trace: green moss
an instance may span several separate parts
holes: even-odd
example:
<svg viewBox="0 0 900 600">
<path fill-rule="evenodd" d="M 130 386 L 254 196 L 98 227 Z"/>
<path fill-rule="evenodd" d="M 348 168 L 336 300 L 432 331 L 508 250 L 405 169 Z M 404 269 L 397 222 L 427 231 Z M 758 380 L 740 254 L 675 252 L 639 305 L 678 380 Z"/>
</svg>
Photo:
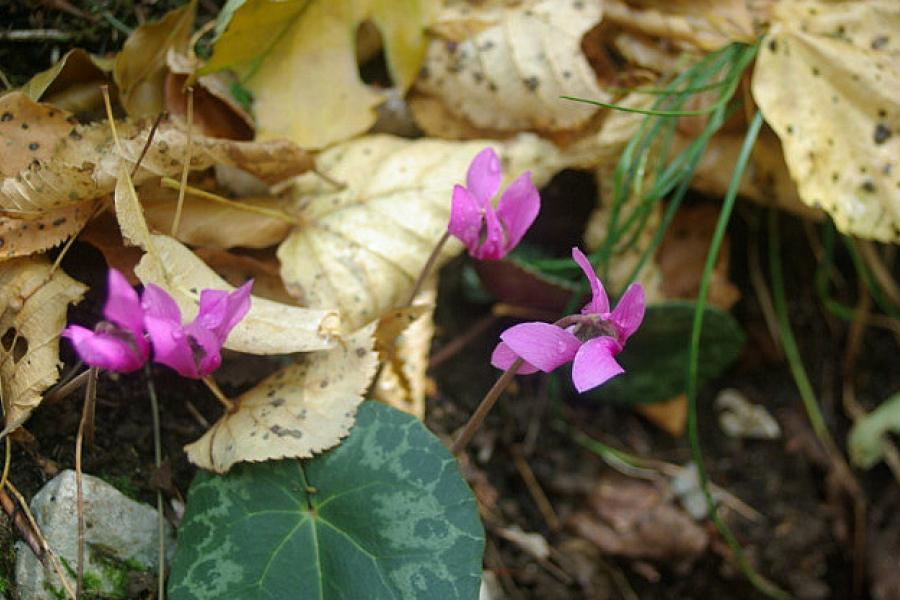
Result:
<svg viewBox="0 0 900 600">
<path fill-rule="evenodd" d="M 99 478 L 110 484 L 123 494 L 132 499 L 138 501 L 140 501 L 138 488 L 128 476 L 122 475 L 100 474 Z"/>
</svg>

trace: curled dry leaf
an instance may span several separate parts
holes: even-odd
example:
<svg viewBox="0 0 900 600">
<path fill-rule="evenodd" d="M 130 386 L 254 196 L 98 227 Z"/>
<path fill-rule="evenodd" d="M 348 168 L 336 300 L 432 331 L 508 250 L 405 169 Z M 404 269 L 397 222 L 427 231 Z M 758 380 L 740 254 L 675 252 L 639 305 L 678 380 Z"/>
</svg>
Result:
<svg viewBox="0 0 900 600">
<path fill-rule="evenodd" d="M 284 458 L 306 458 L 338 444 L 348 433 L 354 422 L 356 412 L 375 370 L 377 354 L 373 351 L 375 323 L 341 340 L 332 350 L 306 355 L 298 362 L 275 373 L 236 399 L 237 411 L 225 415 L 198 440 L 185 447 L 189 460 L 200 467 L 222 473 L 240 461 L 260 461 Z"/>
<path fill-rule="evenodd" d="M 184 198 L 177 239 L 187 244 L 204 247 L 225 249 L 234 247 L 261 248 L 272 246 L 282 241 L 288 234 L 289 230 L 300 222 L 280 209 L 285 203 L 283 199 L 271 197 L 255 198 L 243 198 L 235 203 L 244 207 L 220 204 L 188 193 Z M 138 191 L 148 225 L 156 231 L 167 231 L 171 229 L 177 205 L 178 190 L 159 186 L 155 180 L 141 186 Z M 251 212 L 253 209 L 261 209 L 270 213 Z"/>
<path fill-rule="evenodd" d="M 598 86 L 596 76 L 580 47 L 582 35 L 599 22 L 602 14 L 602 2 L 558 2 L 553 0 L 529 1 L 511 8 L 487 7 L 481 15 L 464 14 L 457 8 L 451 8 L 437 19 L 435 31 L 453 30 L 456 40 L 434 39 L 429 44 L 424 66 L 416 82 L 416 90 L 440 98 L 447 110 L 478 128 L 511 131 L 534 129 L 552 131 L 578 128 L 598 110 L 596 106 L 559 99 L 563 95 L 608 101 L 610 96 Z"/>
<path fill-rule="evenodd" d="M 168 70 L 166 61 L 167 53 L 171 49 L 183 51 L 187 49 L 194 23 L 195 3 L 190 2 L 167 13 L 162 19 L 139 26 L 127 39 L 122 50 L 116 58 L 113 74 L 120 93 L 119 100 L 129 115 L 137 117 L 152 117 L 164 110 L 164 84 Z"/>
<path fill-rule="evenodd" d="M 643 0 L 638 3 L 621 0 L 605 0 L 605 19 L 622 27 L 672 42 L 684 42 L 704 51 L 716 50 L 732 42 L 753 43 L 755 39 L 752 16 L 745 0 Z"/>
<path fill-rule="evenodd" d="M 367 136 L 337 146 L 321 154 L 317 159 L 322 170 L 346 186 L 339 190 L 311 174 L 298 179 L 296 189 L 299 215 L 306 225 L 294 230 L 280 246 L 277 254 L 282 264 L 281 274 L 288 290 L 306 306 L 339 309 L 344 328 L 349 332 L 401 305 L 437 241 L 447 229 L 452 185 L 463 181 L 471 159 L 488 144 L 500 153 L 504 174 L 516 176 L 528 168 L 536 185 L 543 185 L 559 168 L 559 154 L 553 145 L 532 135 L 525 134 L 506 142 L 453 142 L 429 139 L 409 140 L 382 135 Z M 461 249 L 461 244 L 451 238 L 438 260 L 438 267 Z"/>
<path fill-rule="evenodd" d="M 56 64 L 34 76 L 19 90 L 35 101 L 41 100 L 60 109 L 74 113 L 90 111 L 102 106 L 102 96 L 100 87 L 108 82 L 108 74 L 112 67 L 111 60 L 91 55 L 79 48 L 68 51 Z"/>
<path fill-rule="evenodd" d="M 7 434 L 21 425 L 40 402 L 42 393 L 58 380 L 58 368 L 59 334 L 65 325 L 68 305 L 79 301 L 86 290 L 84 286 L 58 269 L 53 272 L 51 262 L 45 258 L 27 257 L 8 260 L 0 263 L 0 380 L 5 418 L 5 427 L 0 436 Z"/>
<path fill-rule="evenodd" d="M 434 330 L 433 316 L 436 298 L 436 280 L 434 280 L 418 295 L 412 306 L 391 311 L 380 318 L 375 335 L 376 342 L 375 346 L 382 364 L 381 372 L 373 388 L 375 399 L 424 420 L 428 361 Z"/>
<path fill-rule="evenodd" d="M 246 0 L 234 13 L 214 47 L 213 54 L 202 73 L 231 68 L 239 74 L 244 85 L 253 93 L 258 138 L 289 138 L 305 148 L 321 148 L 365 131 L 375 122 L 374 108 L 383 101 L 383 97 L 360 80 L 354 45 L 357 29 L 363 21 L 370 20 L 384 33 L 384 53 L 394 84 L 402 90 L 407 89 L 415 76 L 424 53 L 424 28 L 433 12 L 434 0 L 410 0 L 403 2 L 318 0 L 271 3 L 265 0 Z"/>
<path fill-rule="evenodd" d="M 151 234 L 144 218 L 140 204 L 127 172 L 127 167 L 123 162 L 115 196 L 116 215 L 125 241 L 142 248 L 146 252 L 133 271 L 143 283 L 154 283 L 167 291 L 177 302 L 185 320 L 193 319 L 197 314 L 201 289 L 222 289 L 230 291 L 231 287 L 196 255 L 178 241 L 166 235 Z M 277 354 L 318 350 L 333 347 L 340 320 L 334 310 L 317 310 L 285 305 L 254 296 L 249 313 L 235 326 L 224 345 L 228 349 L 256 354 Z"/>
<path fill-rule="evenodd" d="M 212 248 L 197 248 L 193 251 L 218 274 L 233 286 L 237 287 L 249 279 L 254 279 L 253 292 L 254 297 L 258 297 L 289 305 L 297 305 L 296 300 L 288 294 L 279 275 L 280 266 L 273 252 L 270 254 L 250 256 Z"/>
<path fill-rule="evenodd" d="M 840 3 L 807 0 L 774 4 L 772 27 L 762 44 L 753 75 L 752 95 L 783 144 L 786 162 L 799 190 L 800 198 L 808 205 L 826 210 L 843 233 L 889 242 L 900 242 L 900 164 L 900 53 L 900 4 L 891 0 Z"/>
</svg>

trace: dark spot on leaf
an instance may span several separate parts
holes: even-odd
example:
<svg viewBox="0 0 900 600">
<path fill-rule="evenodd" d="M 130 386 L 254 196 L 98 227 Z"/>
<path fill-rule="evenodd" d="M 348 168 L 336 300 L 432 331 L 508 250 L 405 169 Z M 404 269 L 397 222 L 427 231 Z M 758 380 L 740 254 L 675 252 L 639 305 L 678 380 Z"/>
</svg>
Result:
<svg viewBox="0 0 900 600">
<path fill-rule="evenodd" d="M 38 226 L 39 231 L 40 230 L 44 230 L 45 228 L 46 227 L 44 223 L 40 223 Z"/>
<path fill-rule="evenodd" d="M 0 121 L 6 122 L 11 121 L 14 117 L 12 113 L 8 111 L 6 111 L 0 117 Z"/>
<path fill-rule="evenodd" d="M 273 400 L 270 403 L 272 407 L 276 407 L 276 408 L 281 406 L 285 403 L 285 399 L 281 398 L 277 398 Z"/>
<path fill-rule="evenodd" d="M 886 110 L 882 108 L 878 110 L 878 114 L 879 118 L 884 118 L 888 115 L 887 114 Z"/>
<path fill-rule="evenodd" d="M 873 139 L 876 144 L 881 144 L 885 142 L 892 134 L 892 130 L 883 123 L 878 123 L 875 128 Z"/>
<path fill-rule="evenodd" d="M 524 85 L 531 91 L 534 92 L 539 86 L 539 79 L 535 76 L 531 76 L 523 80 Z"/>
<path fill-rule="evenodd" d="M 491 40 L 486 40 L 479 48 L 479 50 L 483 51 L 487 51 L 491 50 L 494 46 L 494 42 Z"/>
<path fill-rule="evenodd" d="M 38 150 L 40 146 L 38 142 L 33 142 L 28 145 L 29 150 L 34 151 Z"/>
<path fill-rule="evenodd" d="M 473 80 L 477 83 L 481 83 L 483 79 L 483 77 L 482 73 L 478 72 L 473 72 Z"/>
<path fill-rule="evenodd" d="M 327 381 L 329 380 L 322 380 L 319 385 L 320 388 L 323 389 L 327 388 L 329 382 Z"/>
<path fill-rule="evenodd" d="M 422 79 L 426 79 L 430 76 L 430 72 L 427 66 L 424 66 L 420 69 L 419 74 L 419 78 Z"/>
<path fill-rule="evenodd" d="M 21 125 L 21 127 L 23 130 L 27 130 L 29 127 L 28 123 L 24 123 L 24 121 Z"/>
<path fill-rule="evenodd" d="M 832 182 L 836 183 L 837 182 L 838 182 L 840 178 L 838 172 L 833 172 L 832 175 Z"/>
<path fill-rule="evenodd" d="M 497 86 L 493 82 L 489 82 L 488 85 L 489 90 L 492 92 L 497 92 L 498 90 Z"/>
<path fill-rule="evenodd" d="M 792 135 L 794 131 L 794 129 L 792 125 L 788 125 L 786 129 L 787 133 L 790 135 Z"/>
<path fill-rule="evenodd" d="M 364 348 L 356 348 L 355 352 L 357 357 L 361 358 L 365 356 L 367 352 L 368 351 Z"/>
<path fill-rule="evenodd" d="M 66 222 L 66 218 L 64 217 L 60 217 L 52 221 L 51 225 L 55 227 L 57 227 L 65 223 Z"/>
<path fill-rule="evenodd" d="M 80 133 L 74 129 L 73 129 L 69 132 L 68 136 L 73 140 L 77 141 L 82 139 L 82 137 Z"/>
<path fill-rule="evenodd" d="M 275 425 L 269 428 L 272 433 L 280 437 L 289 436 L 298 439 L 302 438 L 303 434 L 301 430 L 284 428 L 278 425 Z"/>
<path fill-rule="evenodd" d="M 820 70 L 816 67 L 812 67 L 811 71 L 813 76 L 817 77 L 820 76 Z"/>
<path fill-rule="evenodd" d="M 866 180 L 861 186 L 862 190 L 869 193 L 875 193 L 876 189 L 874 182 L 871 180 Z"/>
<path fill-rule="evenodd" d="M 874 37 L 870 45 L 873 50 L 879 50 L 886 46 L 889 41 L 889 37 L 884 35 Z"/>
<path fill-rule="evenodd" d="M 774 39 L 769 42 L 768 47 L 771 52 L 776 52 L 777 50 L 777 43 Z"/>
</svg>

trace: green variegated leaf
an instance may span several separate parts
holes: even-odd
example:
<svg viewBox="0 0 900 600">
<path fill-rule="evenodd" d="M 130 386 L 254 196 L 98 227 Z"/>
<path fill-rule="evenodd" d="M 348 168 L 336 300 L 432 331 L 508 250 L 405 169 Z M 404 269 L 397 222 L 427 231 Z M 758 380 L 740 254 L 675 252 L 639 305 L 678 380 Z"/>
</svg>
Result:
<svg viewBox="0 0 900 600">
<path fill-rule="evenodd" d="M 169 586 L 171 600 L 283 598 L 321 599 L 354 598 L 378 599 L 383 598 L 476 598 L 479 591 L 484 534 L 473 495 L 461 476 L 455 460 L 436 437 L 415 418 L 379 403 L 364 402 L 350 436 L 338 447 L 312 459 L 237 465 L 226 477 L 201 472 L 191 486 Z"/>
</svg>

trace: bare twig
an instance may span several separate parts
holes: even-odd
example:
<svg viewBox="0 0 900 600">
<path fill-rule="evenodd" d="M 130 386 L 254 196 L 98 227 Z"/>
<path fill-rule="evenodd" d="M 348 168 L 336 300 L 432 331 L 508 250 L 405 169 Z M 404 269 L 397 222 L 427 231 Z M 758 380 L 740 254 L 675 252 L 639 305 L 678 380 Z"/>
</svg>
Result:
<svg viewBox="0 0 900 600">
<path fill-rule="evenodd" d="M 171 235 L 176 238 L 179 228 L 181 218 L 188 175 L 190 168 L 192 149 L 193 108 L 193 87 L 187 87 L 187 142 L 176 209 L 171 229 Z"/>
<path fill-rule="evenodd" d="M 83 585 L 85 533 L 84 504 L 82 480 L 82 449 L 85 430 L 89 428 L 88 422 L 93 420 L 94 409 L 96 398 L 96 387 L 98 372 L 97 367 L 93 367 L 88 370 L 89 375 L 86 387 L 82 414 L 76 438 L 75 459 L 76 494 L 77 504 L 77 552 L 76 575 L 76 597 L 81 598 Z M 94 428 L 91 423 L 90 428 Z"/>
<path fill-rule="evenodd" d="M 501 376 L 487 393 L 449 450 L 455 455 L 462 451 L 480 427 L 486 417 L 505 389 L 514 378 L 519 367 L 524 363 L 524 359 L 518 358 L 513 363 Z"/>
<path fill-rule="evenodd" d="M 56 402 L 65 398 L 79 389 L 86 384 L 90 376 L 90 368 L 83 371 L 66 382 L 52 389 L 45 395 L 43 400 L 44 404 Z"/>
<path fill-rule="evenodd" d="M 529 465 L 518 446 L 513 445 L 509 449 L 511 455 L 513 459 L 514 465 L 522 478 L 529 492 L 551 531 L 556 533 L 561 527 L 560 520 L 546 494 L 543 490 Z"/>
<path fill-rule="evenodd" d="M 216 398 L 224 407 L 227 413 L 234 413 L 237 407 L 233 401 L 226 397 L 212 377 L 208 375 L 202 378 L 203 382 L 213 394 Z"/>
<path fill-rule="evenodd" d="M 162 458 L 160 424 L 159 406 L 150 368 L 146 365 L 145 370 L 151 407 L 153 426 L 154 452 L 155 467 L 158 473 L 162 464 Z M 157 488 L 158 533 L 159 539 L 158 544 L 159 560 L 157 600 L 165 600 L 165 542 L 164 538 L 165 526 L 162 491 Z"/>
<path fill-rule="evenodd" d="M 56 29 L 30 29 L 26 30 L 20 30 L 0 31 L 0 41 L 25 42 L 62 41 L 67 41 L 73 38 L 72 33 Z"/>
</svg>

